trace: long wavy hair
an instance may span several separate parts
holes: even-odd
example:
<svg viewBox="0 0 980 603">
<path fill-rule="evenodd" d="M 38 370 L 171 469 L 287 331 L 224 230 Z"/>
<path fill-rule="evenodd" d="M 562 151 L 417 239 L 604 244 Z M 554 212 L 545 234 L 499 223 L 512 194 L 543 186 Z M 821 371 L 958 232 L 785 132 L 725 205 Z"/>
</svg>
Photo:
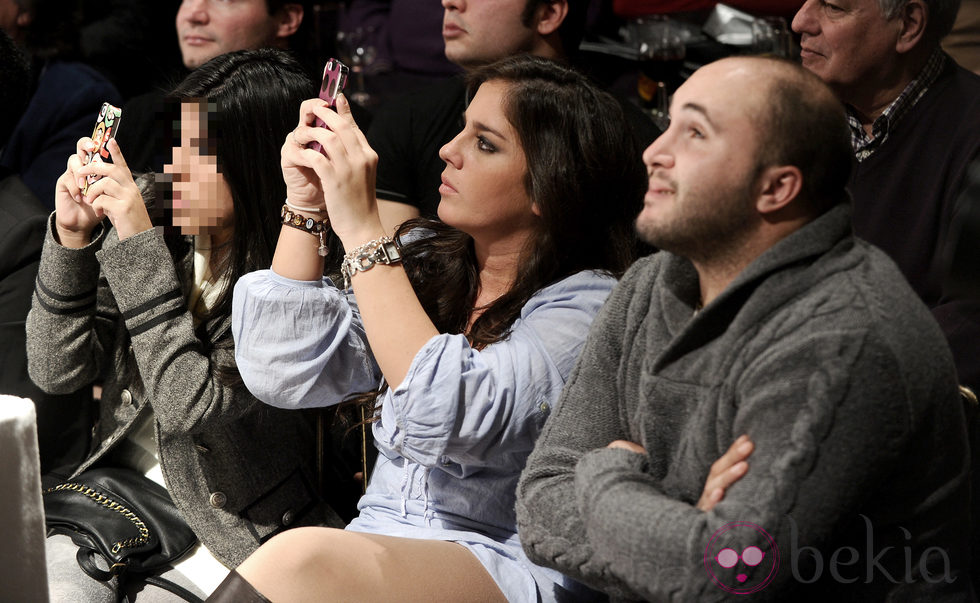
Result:
<svg viewBox="0 0 980 603">
<path fill-rule="evenodd" d="M 505 83 L 504 113 L 517 134 L 528 164 L 523 183 L 529 197 L 540 209 L 534 232 L 518 264 L 521 268 L 511 289 L 486 307 L 467 331 L 480 286 L 478 268 L 472 237 L 442 222 L 420 218 L 408 221 L 397 230 L 405 270 L 426 313 L 441 333 L 464 334 L 476 350 L 506 338 L 528 300 L 540 289 L 580 271 L 595 270 L 619 277 L 634 259 L 635 238 L 633 223 L 646 189 L 646 172 L 618 102 L 575 70 L 556 62 L 523 54 L 482 67 L 468 75 L 468 94 L 471 99 L 482 84 L 493 81 Z M 371 415 L 376 416 L 381 395 L 377 391 L 354 396 L 350 401 L 367 405 Z M 422 235 L 405 236 L 418 228 Z"/>
<path fill-rule="evenodd" d="M 628 127 L 618 102 L 573 69 L 550 60 L 527 55 L 508 58 L 470 73 L 467 91 L 471 99 L 482 84 L 491 81 L 505 83 L 504 112 L 516 132 L 527 162 L 523 186 L 540 211 L 532 238 L 519 263 L 521 268 L 511 289 L 487 307 L 466 333 L 472 345 L 479 348 L 503 339 L 529 299 L 543 287 L 583 270 L 599 270 L 619 277 L 633 260 L 634 240 L 633 220 L 638 212 L 646 186 L 646 174 L 635 146 L 623 142 L 629 139 Z M 441 333 L 463 333 L 471 317 L 479 287 L 478 271 L 472 239 L 466 234 L 439 222 L 421 219 L 408 222 L 398 229 L 399 238 L 417 227 L 435 231 L 436 236 L 424 236 L 403 246 L 404 266 L 423 306 Z"/>
<path fill-rule="evenodd" d="M 265 48 L 228 53 L 215 57 L 189 74 L 168 96 L 167 144 L 172 148 L 179 137 L 180 102 L 194 101 L 207 111 L 207 154 L 215 156 L 219 170 L 228 184 L 233 202 L 233 233 L 215 273 L 229 277 L 229 283 L 198 328 L 198 336 L 208 351 L 216 345 L 207 327 L 217 323 L 212 319 L 230 316 L 234 284 L 242 275 L 270 266 L 280 228 L 280 211 L 286 192 L 279 165 L 282 141 L 295 125 L 300 103 L 316 95 L 315 85 L 302 66 L 287 51 Z M 167 243 L 174 257 L 183 258 L 190 251 L 191 241 L 168 227 Z M 171 204 L 154 204 L 155 220 L 165 225 L 173 224 Z M 240 378 L 235 366 L 217 367 L 218 373 L 226 382 L 239 384 Z M 155 193 L 159 197 L 173 196 L 168 184 L 158 182 Z"/>
</svg>

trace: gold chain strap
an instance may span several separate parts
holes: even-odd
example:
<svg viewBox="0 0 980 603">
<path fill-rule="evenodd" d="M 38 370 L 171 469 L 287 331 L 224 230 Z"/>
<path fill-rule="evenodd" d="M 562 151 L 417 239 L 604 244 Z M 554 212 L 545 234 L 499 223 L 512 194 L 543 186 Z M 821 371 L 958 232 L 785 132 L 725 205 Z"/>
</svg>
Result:
<svg viewBox="0 0 980 603">
<path fill-rule="evenodd" d="M 122 548 L 135 548 L 146 544 L 149 540 L 150 533 L 146 525 L 136 514 L 126 507 L 91 488 L 82 484 L 69 482 L 55 486 L 44 491 L 43 495 L 55 491 L 69 490 L 78 492 L 90 498 L 97 503 L 112 511 L 118 512 L 135 525 L 141 535 L 137 538 L 131 538 L 120 541 L 114 543 L 111 552 L 116 555 Z"/>
</svg>

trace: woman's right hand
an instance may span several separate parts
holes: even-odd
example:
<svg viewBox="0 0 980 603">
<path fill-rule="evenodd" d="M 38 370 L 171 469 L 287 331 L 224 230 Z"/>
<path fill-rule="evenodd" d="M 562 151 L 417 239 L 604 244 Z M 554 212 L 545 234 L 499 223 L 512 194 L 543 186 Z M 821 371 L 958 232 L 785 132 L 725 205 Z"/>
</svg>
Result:
<svg viewBox="0 0 980 603">
<path fill-rule="evenodd" d="M 321 99 L 315 98 L 302 102 L 299 113 L 299 125 L 287 135 L 281 150 L 281 168 L 287 191 L 287 198 L 292 205 L 326 209 L 322 186 L 319 177 L 313 168 L 314 162 L 323 160 L 320 152 L 306 147 L 307 144 L 317 140 L 315 121 L 314 107 L 329 107 L 328 103 Z"/>
<path fill-rule="evenodd" d="M 55 203 L 56 207 L 55 224 L 60 242 L 64 247 L 78 248 L 83 247 L 91 242 L 91 233 L 101 220 L 91 204 L 84 202 L 82 190 L 85 184 L 84 176 L 79 176 L 76 171 L 84 165 L 88 153 L 95 149 L 95 143 L 91 138 L 83 137 L 77 142 L 76 152 L 68 158 L 66 170 L 57 180 L 55 192 Z"/>
</svg>

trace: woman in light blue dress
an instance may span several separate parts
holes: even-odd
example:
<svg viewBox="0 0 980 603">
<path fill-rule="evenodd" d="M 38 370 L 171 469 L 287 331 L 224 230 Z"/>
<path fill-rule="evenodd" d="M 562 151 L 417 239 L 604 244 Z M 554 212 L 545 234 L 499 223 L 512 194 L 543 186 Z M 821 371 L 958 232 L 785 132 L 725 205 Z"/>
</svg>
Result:
<svg viewBox="0 0 980 603">
<path fill-rule="evenodd" d="M 439 222 L 413 221 L 402 226 L 393 242 L 384 237 L 375 199 L 374 176 L 377 158 L 354 123 L 343 97 L 335 114 L 316 99 L 302 104 L 300 123 L 283 145 L 282 164 L 289 195 L 272 269 L 245 276 L 235 289 L 233 320 L 237 364 L 247 386 L 260 399 L 279 408 L 303 408 L 336 404 L 355 393 L 382 389 L 375 402 L 372 429 L 379 456 L 356 518 L 345 531 L 326 528 L 296 529 L 268 541 L 214 592 L 211 600 L 473 600 L 550 601 L 592 595 L 589 590 L 554 571 L 534 566 L 524 555 L 517 536 L 514 509 L 516 482 L 541 428 L 570 373 L 593 318 L 633 254 L 632 220 L 638 211 L 647 180 L 618 104 L 574 71 L 548 60 L 517 56 L 474 72 L 462 132 L 439 151 L 446 164 L 440 188 Z M 324 278 L 318 224 L 327 220 L 346 250 L 343 288 Z M 323 153 L 305 147 L 312 140 L 322 144 Z"/>
</svg>

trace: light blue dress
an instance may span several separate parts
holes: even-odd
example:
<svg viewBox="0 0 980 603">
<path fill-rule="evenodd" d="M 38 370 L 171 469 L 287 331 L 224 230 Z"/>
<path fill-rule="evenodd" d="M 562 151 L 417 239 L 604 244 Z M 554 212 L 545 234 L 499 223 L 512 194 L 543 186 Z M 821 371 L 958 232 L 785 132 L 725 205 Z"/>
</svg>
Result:
<svg viewBox="0 0 980 603">
<path fill-rule="evenodd" d="M 510 601 L 555 601 L 595 597 L 594 593 L 556 571 L 535 566 L 525 557 L 517 536 L 514 507 L 517 481 L 543 425 L 573 367 L 595 315 L 615 284 L 615 278 L 585 270 L 542 289 L 526 303 L 507 338 L 478 351 L 472 348 L 463 335 L 442 334 L 431 338 L 417 354 L 403 383 L 384 395 L 380 419 L 372 425 L 375 441 L 380 453 L 366 493 L 357 504 L 361 514 L 346 529 L 402 537 L 455 541 L 468 548 L 478 558 Z M 330 281 L 295 281 L 266 270 L 241 277 L 234 290 L 233 325 L 237 363 L 247 388 L 260 400 L 281 408 L 307 408 L 336 404 L 351 393 L 376 389 L 382 376 L 370 352 L 352 293 L 338 290 Z"/>
</svg>

